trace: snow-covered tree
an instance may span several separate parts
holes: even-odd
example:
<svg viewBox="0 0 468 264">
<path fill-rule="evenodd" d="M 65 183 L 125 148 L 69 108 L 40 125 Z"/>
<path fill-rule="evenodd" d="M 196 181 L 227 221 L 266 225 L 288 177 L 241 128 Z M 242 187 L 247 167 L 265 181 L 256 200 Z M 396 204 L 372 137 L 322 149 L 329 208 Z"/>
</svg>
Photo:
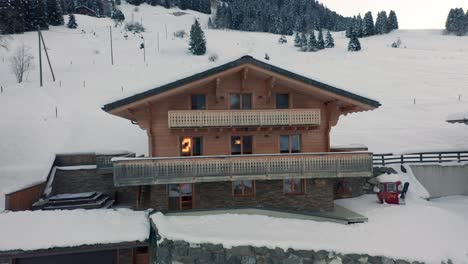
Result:
<svg viewBox="0 0 468 264">
<path fill-rule="evenodd" d="M 78 25 L 76 22 L 76 18 L 75 18 L 74 14 L 70 14 L 68 18 L 68 20 L 67 27 L 71 29 L 76 29 Z"/>
<path fill-rule="evenodd" d="M 315 35 L 314 31 L 313 30 L 310 34 L 307 47 L 307 50 L 310 51 L 314 52 L 318 50 L 318 44 Z"/>
<path fill-rule="evenodd" d="M 47 20 L 49 25 L 57 26 L 62 25 L 64 25 L 63 13 L 59 4 L 57 0 L 47 0 Z"/>
<path fill-rule="evenodd" d="M 334 40 L 330 32 L 331 31 L 327 31 L 325 42 L 325 47 L 328 48 L 334 48 L 335 44 L 334 45 Z"/>
<path fill-rule="evenodd" d="M 360 14 L 359 13 L 355 20 L 353 27 L 353 31 L 357 34 L 357 37 L 362 37 L 363 35 L 363 22 L 362 18 Z"/>
<path fill-rule="evenodd" d="M 371 36 L 375 34 L 374 23 L 373 17 L 371 12 L 370 11 L 366 13 L 363 20 L 363 35 L 364 37 Z"/>
<path fill-rule="evenodd" d="M 301 47 L 302 43 L 301 42 L 301 38 L 298 31 L 297 33 L 296 31 L 294 42 L 294 46 L 297 47 Z"/>
<path fill-rule="evenodd" d="M 451 9 L 447 18 L 446 25 L 446 31 L 449 33 L 453 33 L 459 36 L 460 36 L 464 35 L 468 33 L 468 10 L 466 16 L 463 9 L 461 8 L 453 8 L 455 9 Z"/>
<path fill-rule="evenodd" d="M 280 35 L 282 36 L 278 39 L 278 43 L 283 44 L 287 43 L 287 39 L 285 35 Z"/>
<path fill-rule="evenodd" d="M 303 51 L 307 51 L 308 49 L 308 44 L 307 37 L 305 33 L 301 33 L 300 38 L 300 50 Z"/>
<path fill-rule="evenodd" d="M 388 17 L 388 30 L 390 31 L 399 29 L 399 26 L 397 16 L 395 12 L 396 11 L 391 10 Z"/>
<path fill-rule="evenodd" d="M 317 48 L 320 50 L 325 48 L 325 44 L 322 30 L 321 28 L 318 33 L 317 42 Z"/>
<path fill-rule="evenodd" d="M 361 50 L 361 46 L 358 38 L 357 38 L 356 34 L 352 33 L 349 42 L 348 47 L 348 51 L 359 51 Z"/>
<path fill-rule="evenodd" d="M 195 21 L 191 28 L 190 33 L 190 38 L 189 49 L 193 55 L 204 55 L 206 52 L 206 42 L 205 35 L 202 29 L 198 20 L 195 20 Z"/>
<path fill-rule="evenodd" d="M 378 34 L 385 34 L 389 32 L 388 27 L 388 21 L 387 15 L 385 11 L 382 11 L 378 13 L 375 26 L 375 33 Z"/>
<path fill-rule="evenodd" d="M 124 21 L 125 19 L 125 17 L 122 11 L 118 9 L 115 9 L 111 17 L 115 22 L 117 24 L 118 24 Z"/>
</svg>

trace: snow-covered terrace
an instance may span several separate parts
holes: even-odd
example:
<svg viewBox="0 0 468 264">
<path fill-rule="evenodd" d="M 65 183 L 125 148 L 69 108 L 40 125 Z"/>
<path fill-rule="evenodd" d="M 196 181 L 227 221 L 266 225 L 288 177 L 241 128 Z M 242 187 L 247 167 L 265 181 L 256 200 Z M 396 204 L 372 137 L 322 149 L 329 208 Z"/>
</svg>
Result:
<svg viewBox="0 0 468 264">
<path fill-rule="evenodd" d="M 120 209 L 116 210 L 108 209 L 86 210 L 82 210 L 30 211 L 0 213 L 0 252 L 19 251 L 31 251 L 45 249 L 73 247 L 88 245 L 114 244 L 128 242 L 144 242 L 149 238 L 150 226 L 148 216 L 146 212 L 139 212 L 126 209 Z"/>
</svg>

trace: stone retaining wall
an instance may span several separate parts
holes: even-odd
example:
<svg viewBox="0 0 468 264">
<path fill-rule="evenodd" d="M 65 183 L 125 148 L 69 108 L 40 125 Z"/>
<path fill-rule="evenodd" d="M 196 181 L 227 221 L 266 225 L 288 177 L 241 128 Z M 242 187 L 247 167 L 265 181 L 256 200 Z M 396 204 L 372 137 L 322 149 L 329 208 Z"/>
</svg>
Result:
<svg viewBox="0 0 468 264">
<path fill-rule="evenodd" d="M 213 263 L 242 264 L 339 264 L 422 264 L 422 262 L 411 262 L 403 260 L 397 260 L 380 256 L 371 256 L 364 254 L 340 254 L 322 250 L 318 251 L 308 250 L 297 250 L 289 249 L 285 252 L 284 250 L 279 248 L 271 249 L 264 247 L 239 246 L 228 249 L 219 244 L 203 244 L 191 245 L 184 241 L 178 241 L 164 240 L 157 246 L 156 253 L 157 258 L 152 260 L 154 264 L 168 264 L 177 263 L 192 264 L 204 263 L 208 264 Z"/>
</svg>

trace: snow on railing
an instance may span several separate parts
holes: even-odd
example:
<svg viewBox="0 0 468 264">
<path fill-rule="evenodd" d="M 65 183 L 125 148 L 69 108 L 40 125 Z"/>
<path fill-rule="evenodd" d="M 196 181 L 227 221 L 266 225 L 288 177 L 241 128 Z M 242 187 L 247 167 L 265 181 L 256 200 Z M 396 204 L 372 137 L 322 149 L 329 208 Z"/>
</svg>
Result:
<svg viewBox="0 0 468 264">
<path fill-rule="evenodd" d="M 238 127 L 261 126 L 280 126 L 303 125 L 307 126 L 314 125 L 320 125 L 320 109 L 273 109 L 269 110 L 192 110 L 170 111 L 168 113 L 168 122 L 169 128 L 190 128 L 213 127 Z"/>
</svg>

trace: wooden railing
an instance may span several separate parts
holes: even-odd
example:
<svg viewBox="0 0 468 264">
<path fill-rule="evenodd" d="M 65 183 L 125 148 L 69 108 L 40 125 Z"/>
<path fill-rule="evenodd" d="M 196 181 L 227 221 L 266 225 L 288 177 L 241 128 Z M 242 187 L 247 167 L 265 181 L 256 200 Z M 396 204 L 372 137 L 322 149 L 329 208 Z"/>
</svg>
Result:
<svg viewBox="0 0 468 264">
<path fill-rule="evenodd" d="M 370 177 L 372 173 L 372 154 L 367 152 L 348 153 L 314 153 L 249 155 L 231 156 L 211 156 L 189 157 L 157 158 L 114 159 L 114 185 L 121 186 L 198 182 L 230 181 L 244 179 L 261 180 L 291 178 L 319 178 L 342 177 Z"/>
<path fill-rule="evenodd" d="M 263 126 L 289 126 L 298 125 L 311 126 L 320 125 L 320 109 L 273 109 L 271 110 L 206 110 L 172 111 L 168 111 L 168 124 L 169 128 L 192 128 L 215 127 L 240 127 Z"/>
<path fill-rule="evenodd" d="M 404 154 L 400 155 L 386 154 L 373 154 L 373 162 L 374 166 L 382 166 L 394 164 L 417 163 L 434 163 L 457 162 L 463 162 L 468 161 L 468 151 L 460 151 L 456 152 L 427 152 Z"/>
</svg>

